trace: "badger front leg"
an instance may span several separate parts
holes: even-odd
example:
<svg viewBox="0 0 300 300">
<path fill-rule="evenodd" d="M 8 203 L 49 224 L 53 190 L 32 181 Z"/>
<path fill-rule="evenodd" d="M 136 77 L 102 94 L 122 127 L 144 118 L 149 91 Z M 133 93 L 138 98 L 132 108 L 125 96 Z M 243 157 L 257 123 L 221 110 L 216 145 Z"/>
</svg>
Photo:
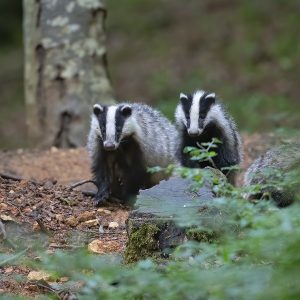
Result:
<svg viewBox="0 0 300 300">
<path fill-rule="evenodd" d="M 108 182 L 109 182 L 105 176 L 100 180 L 96 180 L 96 185 L 98 189 L 98 190 L 96 193 L 95 198 L 96 206 L 99 206 L 107 200 L 109 199 L 109 186 Z"/>
<path fill-rule="evenodd" d="M 96 193 L 95 198 L 96 206 L 100 206 L 103 203 L 108 199 L 109 199 L 110 191 L 110 187 L 109 172 L 107 171 L 107 167 L 100 155 L 99 155 L 98 159 L 96 159 L 94 164 L 92 167 L 92 173 L 93 173 L 97 188 L 98 189 Z"/>
</svg>

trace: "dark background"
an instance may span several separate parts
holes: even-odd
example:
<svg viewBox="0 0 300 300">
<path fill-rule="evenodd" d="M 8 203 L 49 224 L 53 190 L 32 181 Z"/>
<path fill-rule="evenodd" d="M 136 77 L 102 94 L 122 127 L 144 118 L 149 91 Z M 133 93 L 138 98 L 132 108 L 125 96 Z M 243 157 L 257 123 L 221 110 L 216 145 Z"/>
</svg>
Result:
<svg viewBox="0 0 300 300">
<path fill-rule="evenodd" d="M 107 40 L 109 69 L 117 99 L 151 103 L 160 109 L 172 119 L 180 91 L 189 92 L 197 88 L 203 88 L 216 92 L 227 105 L 242 130 L 259 132 L 268 131 L 277 131 L 283 128 L 297 128 L 300 120 L 300 90 L 299 86 L 300 70 L 300 1 L 296 0 L 237 1 L 233 0 L 191 0 L 187 1 L 165 0 L 107 0 L 108 17 L 107 22 Z M 26 146 L 26 132 L 23 88 L 22 11 L 22 0 L 0 0 L 0 148 L 13 148 Z"/>
</svg>

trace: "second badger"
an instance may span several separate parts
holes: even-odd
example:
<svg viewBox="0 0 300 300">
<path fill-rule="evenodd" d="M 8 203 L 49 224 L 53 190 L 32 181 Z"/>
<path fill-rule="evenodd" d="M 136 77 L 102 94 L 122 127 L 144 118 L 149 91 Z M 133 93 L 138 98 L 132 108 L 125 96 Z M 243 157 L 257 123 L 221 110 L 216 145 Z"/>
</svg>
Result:
<svg viewBox="0 0 300 300">
<path fill-rule="evenodd" d="M 191 95 L 180 94 L 180 102 L 176 109 L 175 118 L 180 134 L 180 141 L 177 154 L 183 166 L 194 168 L 198 167 L 203 168 L 207 166 L 215 167 L 223 171 L 232 184 L 235 180 L 235 172 L 226 170 L 222 170 L 222 168 L 234 166 L 240 163 L 242 158 L 241 145 L 241 141 L 234 122 L 230 116 L 226 112 L 221 103 L 217 101 L 214 93 L 210 93 L 200 90 Z M 199 147 L 203 143 L 211 142 L 213 138 L 217 138 L 222 142 L 218 146 L 215 151 L 217 155 L 212 158 L 212 162 L 207 161 L 199 162 L 191 159 L 190 155 L 184 152 L 184 148 L 188 146 Z"/>
<path fill-rule="evenodd" d="M 111 197 L 127 202 L 131 196 L 135 196 L 141 188 L 148 188 L 158 183 L 165 176 L 161 173 L 151 174 L 147 172 L 147 167 L 159 166 L 163 167 L 176 162 L 175 158 L 177 134 L 175 127 L 163 116 L 157 111 L 146 105 L 140 104 L 128 104 L 124 103 L 116 105 L 105 106 L 94 104 L 90 132 L 88 138 L 88 148 L 92 163 L 92 172 L 98 188 L 96 196 L 96 201 L 98 205 Z"/>
</svg>

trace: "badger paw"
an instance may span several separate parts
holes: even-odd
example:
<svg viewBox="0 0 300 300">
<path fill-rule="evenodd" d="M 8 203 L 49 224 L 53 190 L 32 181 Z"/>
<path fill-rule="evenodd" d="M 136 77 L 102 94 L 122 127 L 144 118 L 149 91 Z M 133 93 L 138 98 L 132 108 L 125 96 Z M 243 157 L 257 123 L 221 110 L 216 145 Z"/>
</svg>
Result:
<svg viewBox="0 0 300 300">
<path fill-rule="evenodd" d="M 95 196 L 95 204 L 97 207 L 103 205 L 106 201 L 107 200 L 109 199 L 109 191 L 106 189 L 99 189 Z"/>
</svg>

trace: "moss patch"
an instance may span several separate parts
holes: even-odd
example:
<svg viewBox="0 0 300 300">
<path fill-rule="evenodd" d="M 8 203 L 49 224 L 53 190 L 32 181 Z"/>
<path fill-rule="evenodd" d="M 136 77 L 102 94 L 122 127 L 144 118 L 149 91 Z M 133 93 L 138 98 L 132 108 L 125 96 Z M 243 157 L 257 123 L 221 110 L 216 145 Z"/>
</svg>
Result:
<svg viewBox="0 0 300 300">
<path fill-rule="evenodd" d="M 124 257 L 125 263 L 130 263 L 135 262 L 141 259 L 144 259 L 148 257 L 155 256 L 155 252 L 158 250 L 158 242 L 157 235 L 160 230 L 158 226 L 154 224 L 150 223 L 146 223 L 137 228 L 133 229 L 132 233 L 130 234 Z"/>
<path fill-rule="evenodd" d="M 208 242 L 210 243 L 216 240 L 218 236 L 216 232 L 197 229 L 193 228 L 194 229 L 189 229 L 186 231 L 186 235 L 189 241 L 190 240 L 194 240 L 200 242 Z"/>
</svg>

